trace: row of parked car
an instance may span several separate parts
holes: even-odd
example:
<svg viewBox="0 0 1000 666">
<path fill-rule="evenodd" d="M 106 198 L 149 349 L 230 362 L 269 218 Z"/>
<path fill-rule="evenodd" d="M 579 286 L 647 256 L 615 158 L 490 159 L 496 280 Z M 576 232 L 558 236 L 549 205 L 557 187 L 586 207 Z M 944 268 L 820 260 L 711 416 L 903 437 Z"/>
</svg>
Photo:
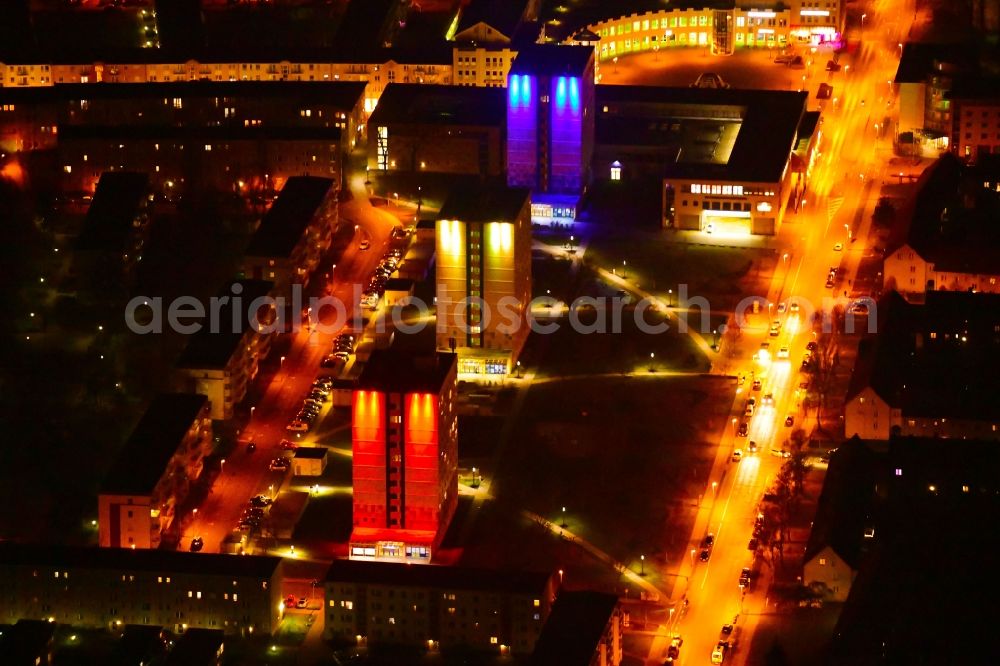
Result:
<svg viewBox="0 0 1000 666">
<path fill-rule="evenodd" d="M 289 431 L 299 434 L 309 431 L 314 424 L 325 402 L 330 399 L 333 380 L 329 377 L 319 377 L 314 382 L 308 395 L 304 398 L 302 407 L 298 413 L 285 428 Z M 272 460 L 272 470 L 274 462 Z"/>
<path fill-rule="evenodd" d="M 244 532 L 251 532 L 257 530 L 263 521 L 268 510 L 273 501 L 272 499 L 263 495 L 257 495 L 250 499 L 242 514 L 237 526 L 238 530 Z"/>
<path fill-rule="evenodd" d="M 376 307 L 385 290 L 385 285 L 391 275 L 397 268 L 402 259 L 403 251 L 397 247 L 389 250 L 383 257 L 370 278 L 369 283 L 362 295 L 362 306 L 370 308 Z"/>
<path fill-rule="evenodd" d="M 321 367 L 331 369 L 339 369 L 346 365 L 356 348 L 356 339 L 354 335 L 349 333 L 342 333 L 335 339 L 331 353 L 327 354 L 321 363 Z"/>
</svg>

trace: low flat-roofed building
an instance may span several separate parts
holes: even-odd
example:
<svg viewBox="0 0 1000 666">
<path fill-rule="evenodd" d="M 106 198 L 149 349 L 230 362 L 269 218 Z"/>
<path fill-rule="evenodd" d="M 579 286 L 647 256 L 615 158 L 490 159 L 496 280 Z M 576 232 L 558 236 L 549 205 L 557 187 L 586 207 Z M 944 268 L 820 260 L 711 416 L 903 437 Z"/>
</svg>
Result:
<svg viewBox="0 0 1000 666">
<path fill-rule="evenodd" d="M 369 644 L 401 644 L 427 647 L 431 649 L 465 646 L 499 652 L 530 653 L 548 617 L 555 592 L 554 575 L 547 573 L 477 569 L 447 566 L 409 566 L 405 564 L 335 560 L 325 576 L 325 636 L 330 639 Z"/>
<path fill-rule="evenodd" d="M 224 650 L 224 631 L 216 629 L 207 629 L 193 628 L 185 631 L 181 636 L 177 638 L 166 659 L 165 666 L 219 666 L 222 662 Z"/>
<path fill-rule="evenodd" d="M 54 623 L 38 619 L 28 620 L 19 618 L 14 625 L 0 632 L 0 652 L 3 656 L 3 663 L 10 666 L 37 666 L 50 663 L 53 649 L 53 639 L 56 628 Z"/>
<path fill-rule="evenodd" d="M 320 446 L 312 446 L 308 447 L 300 447 L 295 450 L 292 459 L 292 473 L 296 476 L 321 476 L 325 469 L 328 458 L 328 451 L 326 447 Z"/>
<path fill-rule="evenodd" d="M 369 120 L 368 145 L 368 169 L 373 172 L 396 172 L 466 174 L 485 176 L 498 176 L 504 173 L 504 90 L 488 88 L 393 83 L 387 86 Z"/>
<path fill-rule="evenodd" d="M 97 290 L 112 289 L 132 282 L 136 266 L 141 260 L 144 247 L 149 235 L 149 216 L 150 180 L 145 173 L 118 171 L 101 173 L 85 217 L 81 231 L 74 244 L 75 255 L 74 270 L 83 276 Z"/>
<path fill-rule="evenodd" d="M 204 308 L 207 314 L 218 313 L 215 332 L 210 316 L 190 338 L 176 365 L 178 380 L 182 391 L 206 395 L 211 403 L 211 417 L 216 420 L 233 418 L 236 405 L 245 397 L 249 384 L 256 377 L 260 362 L 270 352 L 270 336 L 275 315 L 273 303 L 267 303 L 255 312 L 249 312 L 250 305 L 271 295 L 274 284 L 268 281 L 256 280 L 237 280 L 226 285 L 215 298 L 219 299 L 217 308 Z M 239 324 L 234 329 L 234 321 Z"/>
<path fill-rule="evenodd" d="M 556 600 L 534 648 L 529 664 L 533 666 L 549 666 L 555 664 L 562 666 L 620 666 L 623 654 L 623 623 L 622 612 L 616 595 L 591 591 L 562 592 Z"/>
<path fill-rule="evenodd" d="M 811 155 L 795 155 L 800 146 L 800 132 L 810 135 L 805 147 L 819 143 L 816 117 L 806 115 L 807 92 L 710 88 L 683 88 L 601 85 L 597 87 L 594 171 L 596 181 L 626 181 L 636 178 L 650 178 L 663 181 L 663 226 L 721 234 L 776 234 L 787 206 L 796 207 L 807 180 Z"/>
<path fill-rule="evenodd" d="M 1000 372 L 1000 294 L 977 294 L 961 292 L 929 292 L 923 304 L 909 303 L 894 290 L 885 294 L 867 316 L 877 318 L 877 331 L 861 341 L 844 404 L 845 435 L 874 440 L 887 440 L 892 435 L 965 439 L 1000 439 L 1000 401 L 996 401 L 996 378 Z"/>
<path fill-rule="evenodd" d="M 978 165 L 964 165 L 955 155 L 945 154 L 921 174 L 914 192 L 898 215 L 886 247 L 883 282 L 886 289 L 894 289 L 909 301 L 920 302 L 931 291 L 966 291 L 1000 293 L 1000 227 L 996 224 L 1000 211 L 1000 164 L 984 157 Z"/>
<path fill-rule="evenodd" d="M 177 633 L 193 628 L 220 629 L 228 634 L 272 634 L 280 623 L 283 575 L 282 558 L 267 556 L 241 556 L 159 550 L 80 547 L 45 544 L 29 545 L 3 541 L 0 545 L 0 585 L 5 592 L 0 598 L 0 620 L 10 622 L 20 619 L 46 619 L 63 624 L 114 629 L 133 624 L 165 627 Z"/>
<path fill-rule="evenodd" d="M 212 436 L 209 402 L 203 394 L 160 394 L 154 399 L 133 431 L 101 486 L 98 499 L 99 544 L 103 547 L 158 548 L 164 533 L 174 527 L 175 512 L 190 491 L 190 485 L 202 472 L 204 456 L 210 452 Z"/>
<path fill-rule="evenodd" d="M 150 663 L 156 659 L 162 659 L 167 653 L 167 636 L 162 627 L 130 624 L 125 627 L 108 658 L 109 666 L 139 666 Z"/>
<path fill-rule="evenodd" d="M 65 191 L 88 193 L 93 192 L 100 174 L 106 171 L 131 170 L 148 174 L 152 188 L 168 198 L 183 191 L 231 192 L 251 196 L 256 195 L 269 196 L 280 190 L 284 182 L 292 176 L 318 176 L 340 182 L 341 157 L 345 152 L 342 142 L 345 134 L 339 127 L 199 126 L 126 126 L 70 125 L 60 129 L 56 162 L 62 167 L 61 186 Z"/>
<path fill-rule="evenodd" d="M 309 176 L 293 176 L 286 181 L 278 196 L 260 222 L 244 254 L 244 276 L 254 279 L 265 279 L 275 283 L 275 292 L 289 297 L 292 284 L 307 285 L 322 256 L 329 248 L 338 225 L 337 183 L 331 179 Z"/>
</svg>

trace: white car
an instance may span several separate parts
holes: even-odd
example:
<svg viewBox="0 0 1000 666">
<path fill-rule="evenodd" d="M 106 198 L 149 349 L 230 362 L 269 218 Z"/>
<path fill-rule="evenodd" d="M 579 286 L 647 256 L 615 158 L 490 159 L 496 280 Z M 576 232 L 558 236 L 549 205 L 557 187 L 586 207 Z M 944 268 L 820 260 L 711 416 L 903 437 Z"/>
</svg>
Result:
<svg viewBox="0 0 1000 666">
<path fill-rule="evenodd" d="M 789 348 L 786 346 L 784 346 L 778 349 L 777 358 L 781 359 L 785 359 L 789 358 Z"/>
<path fill-rule="evenodd" d="M 740 462 L 743 456 L 743 452 L 742 449 L 734 449 L 732 456 L 732 462 Z"/>
<path fill-rule="evenodd" d="M 371 244 L 369 240 L 365 239 L 360 242 L 359 246 L 360 250 L 367 250 L 370 248 Z"/>
<path fill-rule="evenodd" d="M 843 243 L 839 242 L 834 245 L 834 251 L 842 251 L 843 249 Z"/>
</svg>

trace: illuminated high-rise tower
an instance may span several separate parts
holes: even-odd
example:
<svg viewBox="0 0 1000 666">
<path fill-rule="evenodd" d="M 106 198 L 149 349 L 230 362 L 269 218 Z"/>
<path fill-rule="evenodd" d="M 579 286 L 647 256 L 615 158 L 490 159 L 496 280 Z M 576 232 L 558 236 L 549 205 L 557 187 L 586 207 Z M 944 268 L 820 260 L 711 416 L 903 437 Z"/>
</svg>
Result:
<svg viewBox="0 0 1000 666">
<path fill-rule="evenodd" d="M 463 374 L 502 375 L 509 373 L 528 336 L 527 312 L 531 294 L 531 242 L 530 197 L 527 189 L 501 186 L 481 186 L 455 189 L 440 211 L 436 225 L 436 300 L 438 349 L 456 352 L 459 357 L 459 372 Z"/>
<path fill-rule="evenodd" d="M 520 51 L 512 64 L 508 77 L 507 138 L 508 184 L 532 189 L 532 218 L 571 220 L 575 217 L 578 200 L 589 182 L 594 140 L 595 91 L 594 72 L 594 48 L 587 46 L 533 45 Z"/>
<path fill-rule="evenodd" d="M 457 420 L 454 405 L 456 394 L 456 361 L 454 354 L 442 353 L 419 356 L 386 350 L 372 352 L 353 393 L 352 409 L 353 525 L 349 553 L 351 559 L 383 560 L 428 563 L 443 537 L 457 506 Z"/>
</svg>

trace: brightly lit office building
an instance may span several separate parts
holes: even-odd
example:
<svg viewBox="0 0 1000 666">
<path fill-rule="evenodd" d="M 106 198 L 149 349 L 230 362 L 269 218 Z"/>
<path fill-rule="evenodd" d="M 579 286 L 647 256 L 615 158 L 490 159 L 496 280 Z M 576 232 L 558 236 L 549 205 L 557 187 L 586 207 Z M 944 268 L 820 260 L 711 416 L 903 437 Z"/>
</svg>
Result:
<svg viewBox="0 0 1000 666">
<path fill-rule="evenodd" d="M 843 14 L 840 0 L 791 0 L 786 3 L 761 2 L 755 3 L 738 0 L 734 2 L 706 2 L 693 6 L 684 6 L 611 18 L 588 26 L 588 31 L 600 38 L 597 48 L 599 59 L 603 61 L 634 53 L 679 47 L 695 47 L 706 48 L 717 54 L 732 54 L 737 48 L 752 47 L 774 48 L 793 43 L 820 44 L 839 41 L 843 27 Z"/>
<path fill-rule="evenodd" d="M 456 394 L 456 360 L 454 354 L 442 353 L 420 356 L 387 350 L 379 350 L 372 353 L 357 383 L 352 400 L 353 529 L 350 540 L 349 554 L 351 559 L 420 563 L 429 563 L 449 524 L 457 505 L 457 417 L 454 405 Z"/>
<path fill-rule="evenodd" d="M 507 94 L 507 165 L 509 186 L 530 188 L 532 195 L 532 218 L 539 221 L 556 219 L 570 221 L 575 218 L 579 199 L 589 181 L 591 159 L 593 151 L 594 95 L 594 49 L 582 46 L 532 45 L 520 51 L 510 69 Z"/>
<path fill-rule="evenodd" d="M 515 365 L 528 335 L 527 312 L 531 294 L 531 199 L 527 189 L 498 186 L 480 186 L 454 191 L 440 211 L 436 225 L 436 279 L 437 349 L 457 352 L 459 359 L 459 371 L 462 375 L 501 376 L 508 374 Z"/>
</svg>

